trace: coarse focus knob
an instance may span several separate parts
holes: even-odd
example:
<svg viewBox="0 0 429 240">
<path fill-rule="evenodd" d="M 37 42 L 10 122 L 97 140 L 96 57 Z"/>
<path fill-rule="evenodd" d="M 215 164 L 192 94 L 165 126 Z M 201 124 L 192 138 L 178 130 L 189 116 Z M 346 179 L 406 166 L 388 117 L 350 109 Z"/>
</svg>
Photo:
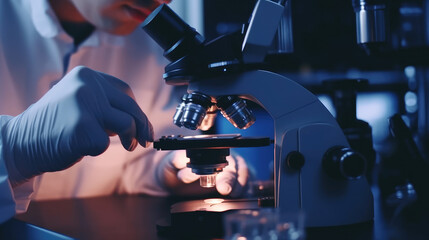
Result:
<svg viewBox="0 0 429 240">
<path fill-rule="evenodd" d="M 287 166 L 292 169 L 299 170 L 303 167 L 305 163 L 305 159 L 303 155 L 299 152 L 297 151 L 293 151 L 289 153 L 286 158 Z"/>
<path fill-rule="evenodd" d="M 367 165 L 366 160 L 361 154 L 347 147 L 336 146 L 328 150 L 325 154 L 323 158 L 323 167 L 328 174 L 329 175 L 335 178 L 346 179 L 351 180 L 358 179 L 365 174 L 366 169 Z"/>
</svg>

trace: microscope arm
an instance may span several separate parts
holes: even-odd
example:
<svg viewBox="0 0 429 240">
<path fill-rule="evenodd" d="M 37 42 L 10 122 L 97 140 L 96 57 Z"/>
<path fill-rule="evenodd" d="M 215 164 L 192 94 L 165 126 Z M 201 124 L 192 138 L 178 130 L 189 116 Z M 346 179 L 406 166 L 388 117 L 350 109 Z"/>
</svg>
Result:
<svg viewBox="0 0 429 240">
<path fill-rule="evenodd" d="M 322 160 L 327 151 L 335 146 L 349 147 L 347 140 L 335 119 L 323 105 L 316 96 L 297 83 L 280 75 L 268 71 L 256 70 L 233 75 L 227 75 L 214 78 L 206 78 L 200 81 L 193 81 L 189 83 L 188 92 L 196 91 L 216 97 L 224 95 L 237 95 L 255 102 L 265 109 L 274 120 L 275 138 L 274 154 L 275 164 L 274 178 L 276 206 L 288 211 L 306 210 L 306 226 L 335 226 L 368 221 L 373 218 L 373 199 L 367 182 L 364 177 L 356 180 L 335 179 L 328 175 L 322 166 Z M 287 156 L 292 152 L 298 152 L 303 155 L 305 162 L 304 166 L 298 170 L 288 166 Z"/>
</svg>

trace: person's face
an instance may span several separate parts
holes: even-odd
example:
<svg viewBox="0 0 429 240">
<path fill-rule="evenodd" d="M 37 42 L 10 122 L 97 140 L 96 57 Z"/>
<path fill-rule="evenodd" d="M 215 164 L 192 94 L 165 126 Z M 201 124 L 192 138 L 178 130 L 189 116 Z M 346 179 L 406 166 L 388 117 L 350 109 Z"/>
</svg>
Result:
<svg viewBox="0 0 429 240">
<path fill-rule="evenodd" d="M 154 9 L 163 3 L 168 3 L 172 0 L 71 0 L 72 2 L 83 17 L 90 23 L 99 29 L 113 34 L 124 35 L 131 33 Z"/>
</svg>

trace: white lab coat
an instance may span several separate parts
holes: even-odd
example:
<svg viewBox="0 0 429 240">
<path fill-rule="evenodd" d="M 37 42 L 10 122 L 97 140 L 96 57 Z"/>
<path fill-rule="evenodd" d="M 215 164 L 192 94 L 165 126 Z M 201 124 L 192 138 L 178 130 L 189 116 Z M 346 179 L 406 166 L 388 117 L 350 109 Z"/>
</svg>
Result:
<svg viewBox="0 0 429 240">
<path fill-rule="evenodd" d="M 185 89 L 178 90 L 166 84 L 162 78 L 165 61 L 162 57 L 162 50 L 139 28 L 132 34 L 126 37 L 110 35 L 102 32 L 96 31 L 75 50 L 72 40 L 63 30 L 46 0 L 0 0 L 0 114 L 15 116 L 22 112 L 31 104 L 35 102 L 69 71 L 76 66 L 81 65 L 118 77 L 129 84 L 139 105 L 146 114 L 153 125 L 156 139 L 164 135 L 179 134 L 195 134 L 195 132 L 185 132 L 172 124 L 172 117 L 178 102 Z M 51 173 L 46 173 L 33 179 L 35 187 L 33 199 L 50 199 L 98 196 L 116 193 L 141 193 L 160 196 L 169 194 L 155 181 L 154 168 L 168 152 L 159 151 L 149 148 L 138 147 L 133 153 L 123 149 L 118 138 L 114 137 L 108 150 L 98 157 L 87 157 L 67 170 Z M 2 159 L 0 159 L 0 219 L 12 212 L 14 202 L 19 203 L 17 196 L 22 196 L 23 202 L 18 208 L 25 210 L 33 184 L 31 181 L 19 188 L 25 188 L 26 194 L 10 188 L 7 178 L 7 173 Z"/>
</svg>

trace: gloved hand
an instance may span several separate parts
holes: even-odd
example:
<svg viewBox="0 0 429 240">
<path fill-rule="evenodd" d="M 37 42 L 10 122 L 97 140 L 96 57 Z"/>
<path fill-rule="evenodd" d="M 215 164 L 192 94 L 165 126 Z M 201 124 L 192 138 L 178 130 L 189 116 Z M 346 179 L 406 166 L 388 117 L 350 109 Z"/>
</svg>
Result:
<svg viewBox="0 0 429 240">
<path fill-rule="evenodd" d="M 150 122 L 134 100 L 134 97 L 128 85 L 115 77 L 80 66 L 75 68 L 71 71 L 38 101 L 21 114 L 9 120 L 1 129 L 1 137 L 3 148 L 3 152 L 11 183 L 16 185 L 38 174 L 66 169 L 87 155 L 95 156 L 104 152 L 110 143 L 109 135 L 118 134 L 124 148 L 130 151 L 135 149 L 139 142 L 145 148 L 153 138 L 153 130 Z"/>
<path fill-rule="evenodd" d="M 190 161 L 186 156 L 186 150 L 177 150 L 172 152 L 157 166 L 157 180 L 171 192 L 172 194 L 182 196 L 195 196 L 213 193 L 215 189 L 222 195 L 228 195 L 232 197 L 238 197 L 243 193 L 247 184 L 249 176 L 249 172 L 244 159 L 239 156 L 227 156 L 228 166 L 225 167 L 222 172 L 218 173 L 216 177 L 216 188 L 202 188 L 199 184 L 199 176 L 192 172 L 191 168 L 186 167 L 186 163 Z"/>
</svg>

